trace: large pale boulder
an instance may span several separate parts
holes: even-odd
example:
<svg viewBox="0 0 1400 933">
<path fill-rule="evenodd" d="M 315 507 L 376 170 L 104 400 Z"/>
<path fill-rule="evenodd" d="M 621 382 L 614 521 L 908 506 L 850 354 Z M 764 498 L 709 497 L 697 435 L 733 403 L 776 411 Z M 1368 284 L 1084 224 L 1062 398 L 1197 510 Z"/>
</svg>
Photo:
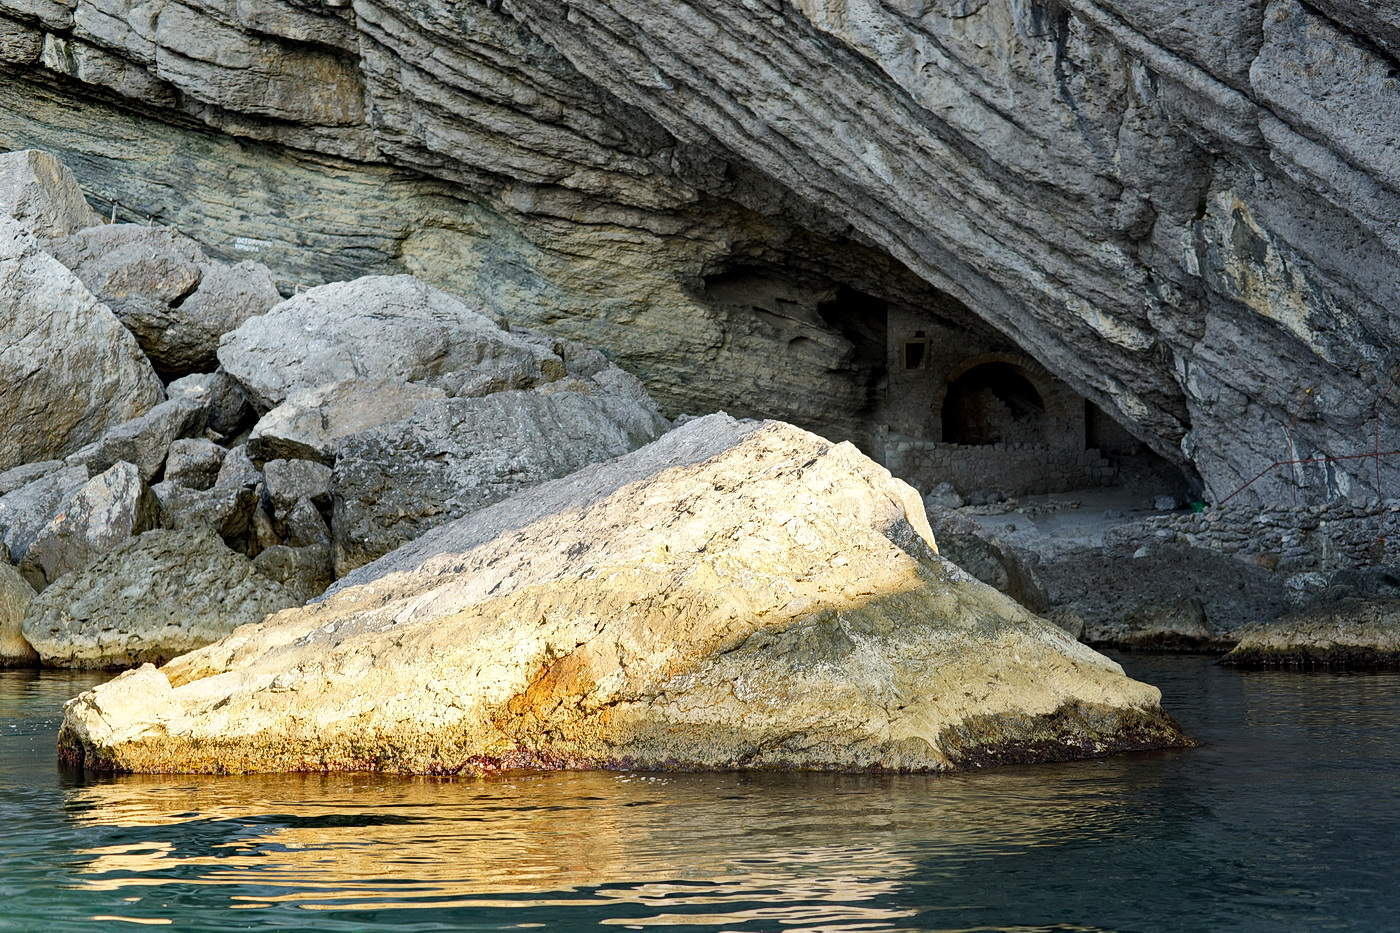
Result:
<svg viewBox="0 0 1400 933">
<path fill-rule="evenodd" d="M 1239 643 L 1221 661 L 1228 665 L 1251 668 L 1348 669 L 1400 669 L 1400 597 L 1367 598 L 1352 597 L 1310 605 L 1271 622 L 1247 627 L 1240 631 Z"/>
<path fill-rule="evenodd" d="M 530 486 L 574 472 L 591 463 L 624 454 L 658 437 L 668 425 L 648 400 L 606 393 L 590 383 L 570 378 L 537 390 L 500 392 L 479 398 L 450 399 L 422 404 L 410 418 L 346 438 L 340 443 L 331 485 L 333 500 L 332 526 L 337 573 L 342 574 L 380 556 L 436 526 L 472 512 Z"/>
<path fill-rule="evenodd" d="M 159 515 L 157 501 L 136 466 L 127 462 L 120 462 L 93 478 L 65 499 L 56 513 L 38 533 L 24 556 L 20 568 L 37 588 L 51 584 L 66 574 L 82 568 L 131 538 L 156 526 Z"/>
<path fill-rule="evenodd" d="M 41 250 L 34 239 L 13 222 L 0 217 L 0 388 L 0 471 L 27 462 L 61 457 L 98 438 L 107 428 L 140 415 L 163 399 L 162 385 L 132 336 L 69 270 Z"/>
<path fill-rule="evenodd" d="M 49 251 L 70 269 L 106 304 L 132 333 L 160 372 L 181 375 L 212 369 L 220 337 L 248 319 L 266 311 L 282 299 L 267 267 L 249 261 L 230 266 L 210 259 L 195 242 L 174 229 L 128 224 L 92 226 L 49 244 Z"/>
<path fill-rule="evenodd" d="M 59 738 L 62 758 L 100 771 L 201 772 L 370 770 L 449 774 L 512 767 L 958 770 L 1000 763 L 1076 758 L 1189 742 L 1159 707 L 1160 693 L 938 556 L 917 493 L 855 450 L 778 423 L 741 423 L 721 415 L 695 420 L 641 450 L 528 491 L 433 532 L 338 585 L 321 601 L 270 618 L 164 667 L 134 670 L 69 702 Z"/>
<path fill-rule="evenodd" d="M 212 532 L 203 529 L 183 532 L 155 530 L 125 542 L 82 570 L 64 576 L 32 601 L 21 629 L 47 666 L 84 668 L 118 668 L 167 659 L 215 641 L 242 625 L 300 601 L 279 584 L 259 574 L 248 559 L 228 549 Z"/>
<path fill-rule="evenodd" d="M 12 218 L 29 233 L 40 238 L 60 237 L 100 222 L 98 216 L 91 210 L 72 172 L 50 153 L 29 149 L 0 154 L 0 217 Z"/>
<path fill-rule="evenodd" d="M 217 356 L 226 371 L 238 380 L 261 411 L 278 406 L 295 391 L 350 379 L 383 379 L 440 384 L 451 394 L 481 394 L 502 389 L 527 387 L 564 375 L 564 365 L 550 352 L 508 332 L 464 302 L 411 276 L 373 276 L 317 287 L 282 302 L 267 313 L 251 319 L 222 339 Z"/>
<path fill-rule="evenodd" d="M 28 607 L 35 595 L 34 591 L 14 567 L 0 561 L 0 668 L 32 665 L 38 662 L 38 654 L 24 637 L 21 630 L 21 624 Z"/>
</svg>

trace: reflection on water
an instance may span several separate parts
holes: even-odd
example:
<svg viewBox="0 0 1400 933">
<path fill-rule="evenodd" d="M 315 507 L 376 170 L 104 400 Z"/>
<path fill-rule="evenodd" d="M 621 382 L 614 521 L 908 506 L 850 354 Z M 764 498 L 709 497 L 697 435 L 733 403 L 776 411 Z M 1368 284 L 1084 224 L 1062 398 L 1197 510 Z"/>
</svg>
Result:
<svg viewBox="0 0 1400 933">
<path fill-rule="evenodd" d="M 56 771 L 51 748 L 60 700 L 91 680 L 0 674 L 0 823 L 8 857 L 0 869 L 1 929 L 85 929 L 129 923 L 168 923 L 181 929 L 478 929 L 622 927 L 724 930 L 1062 930 L 1383 928 L 1400 908 L 1394 853 L 1400 805 L 1400 678 L 1239 674 L 1193 659 L 1125 659 L 1130 671 L 1165 688 L 1169 705 L 1204 748 L 952 777 L 789 775 L 512 774 L 480 780 L 402 779 L 370 776 L 128 777 L 90 782 Z"/>
</svg>

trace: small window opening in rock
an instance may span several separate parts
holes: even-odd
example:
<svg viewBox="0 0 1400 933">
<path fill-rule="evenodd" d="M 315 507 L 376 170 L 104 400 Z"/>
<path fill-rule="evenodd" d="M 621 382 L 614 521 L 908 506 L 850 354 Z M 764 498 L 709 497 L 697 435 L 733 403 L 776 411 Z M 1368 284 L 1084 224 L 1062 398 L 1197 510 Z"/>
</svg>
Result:
<svg viewBox="0 0 1400 933">
<path fill-rule="evenodd" d="M 925 339 L 916 339 L 903 342 L 903 369 L 908 370 L 923 370 L 927 364 L 929 353 L 929 341 Z"/>
<path fill-rule="evenodd" d="M 1015 365 L 997 362 L 976 366 L 959 377 L 950 385 L 943 407 L 943 435 L 946 442 L 965 445 L 984 445 L 1022 442 L 1041 443 L 1045 441 L 1046 408 L 1041 395 Z"/>
</svg>

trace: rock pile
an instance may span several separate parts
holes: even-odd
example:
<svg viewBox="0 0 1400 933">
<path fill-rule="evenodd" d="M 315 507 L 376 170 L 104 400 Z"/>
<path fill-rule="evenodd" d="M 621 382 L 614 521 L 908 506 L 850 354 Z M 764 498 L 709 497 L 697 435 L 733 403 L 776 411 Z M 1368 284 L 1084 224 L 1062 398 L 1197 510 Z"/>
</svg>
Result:
<svg viewBox="0 0 1400 933">
<path fill-rule="evenodd" d="M 380 276 L 323 286 L 283 301 L 265 266 L 219 263 L 175 230 L 99 222 L 66 169 L 49 155 L 30 151 L 0 155 L 0 385 L 0 553 L 6 572 L 0 617 L 0 663 L 42 663 L 86 667 L 118 667 L 173 657 L 267 614 L 318 597 L 335 578 L 429 530 L 527 487 L 645 445 L 669 427 L 638 382 L 593 349 L 519 331 L 410 276 Z"/>
<path fill-rule="evenodd" d="M 531 488 L 432 531 L 341 581 L 321 600 L 271 617 L 166 665 L 132 670 L 70 702 L 59 738 L 62 757 L 92 769 L 141 772 L 376 771 L 451 774 L 510 768 L 961 770 L 1001 763 L 1068 759 L 1188 743 L 1159 706 L 1159 691 L 1128 679 L 1117 666 L 938 556 L 918 494 L 857 451 L 780 423 L 741 422 L 716 414 L 689 422 L 637 451 Z"/>
</svg>

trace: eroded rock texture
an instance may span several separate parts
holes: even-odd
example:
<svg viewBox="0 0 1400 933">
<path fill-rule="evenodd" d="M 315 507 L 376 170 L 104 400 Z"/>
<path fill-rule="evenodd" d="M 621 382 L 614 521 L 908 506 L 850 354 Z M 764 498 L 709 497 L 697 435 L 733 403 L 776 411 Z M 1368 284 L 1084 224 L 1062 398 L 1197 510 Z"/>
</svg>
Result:
<svg viewBox="0 0 1400 933">
<path fill-rule="evenodd" d="M 132 670 L 69 703 L 59 742 L 65 759 L 99 771 L 193 772 L 370 770 L 427 773 L 468 773 L 506 768 L 962 770 L 1011 761 L 1063 760 L 1189 742 L 1159 707 L 1160 693 L 938 556 L 918 494 L 857 451 L 779 423 L 743 423 L 714 414 L 690 422 L 647 447 L 524 492 L 433 531 L 347 578 L 322 600 L 253 624 L 163 667 Z"/>
<path fill-rule="evenodd" d="M 1275 461 L 1400 447 L 1394 305 L 1400 294 L 1400 168 L 1394 120 L 1400 29 L 1392 2 L 1065 0 L 574 0 L 359 0 L 344 4 L 162 0 L 138 4 L 0 0 L 0 145 L 53 148 L 123 215 L 199 230 L 212 253 L 267 262 L 290 284 L 406 269 L 527 324 L 610 348 L 672 413 L 720 407 L 787 418 L 837 436 L 861 436 L 880 381 L 868 350 L 870 324 L 889 308 L 935 309 L 969 330 L 991 324 L 1160 451 L 1196 469 L 1217 500 Z M 1379 483 L 1372 460 L 1309 465 L 1269 474 L 1248 496 L 1369 496 Z M 1400 457 L 1382 465 L 1379 486 L 1400 479 Z"/>
</svg>

